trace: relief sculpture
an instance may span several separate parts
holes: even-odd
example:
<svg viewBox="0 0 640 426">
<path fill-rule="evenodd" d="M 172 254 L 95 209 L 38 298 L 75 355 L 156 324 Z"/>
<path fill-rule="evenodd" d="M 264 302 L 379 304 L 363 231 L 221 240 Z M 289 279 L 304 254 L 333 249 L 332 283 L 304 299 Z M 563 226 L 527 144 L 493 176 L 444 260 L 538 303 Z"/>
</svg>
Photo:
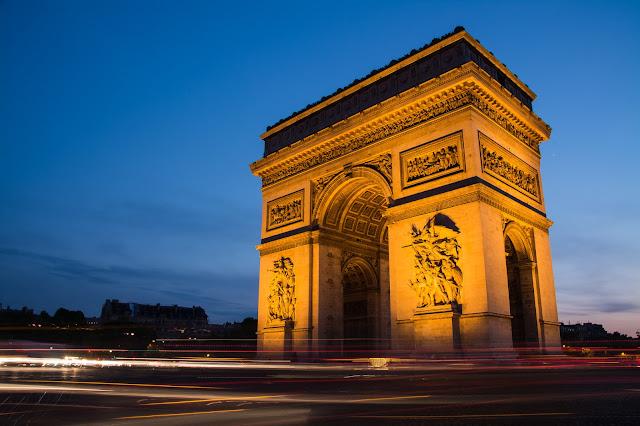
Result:
<svg viewBox="0 0 640 426">
<path fill-rule="evenodd" d="M 435 152 L 421 156 L 417 156 L 407 162 L 407 182 L 411 183 L 411 182 L 421 178 L 427 177 L 436 173 L 450 169 L 459 165 L 458 154 L 458 150 L 457 146 L 453 145 Z"/>
<path fill-rule="evenodd" d="M 290 258 L 282 257 L 274 262 L 274 266 L 272 279 L 269 286 L 268 309 L 269 320 L 273 321 L 282 320 L 280 321 L 294 320 L 295 314 L 295 305 L 296 301 L 295 294 L 295 277 L 293 271 L 293 263 Z"/>
<path fill-rule="evenodd" d="M 290 222 L 296 219 L 301 218 L 302 214 L 302 204 L 301 200 L 294 200 L 294 201 L 281 205 L 277 204 L 270 208 L 269 212 L 270 218 L 269 222 L 270 226 L 279 225 L 286 222 Z"/>
<path fill-rule="evenodd" d="M 464 170 L 464 166 L 462 158 L 463 151 L 462 138 L 462 132 L 456 132 L 456 133 L 434 140 L 402 152 L 400 154 L 402 184 L 403 188 L 409 187 L 440 178 Z"/>
<path fill-rule="evenodd" d="M 363 163 L 372 167 L 381 173 L 390 184 L 392 181 L 392 163 L 391 154 L 384 154 L 379 156 L 375 159 L 365 163 Z"/>
<path fill-rule="evenodd" d="M 460 296 L 462 285 L 462 272 L 458 265 L 459 259 L 460 246 L 457 241 L 458 229 L 450 218 L 442 214 L 437 214 L 420 230 L 413 224 L 411 233 L 412 241 L 410 245 L 414 252 L 414 269 L 415 279 L 410 281 L 408 285 L 415 291 L 419 299 L 418 304 L 419 308 L 460 302 Z"/>
<path fill-rule="evenodd" d="M 267 230 L 269 230 L 304 220 L 303 219 L 303 210 L 304 206 L 303 191 L 299 191 L 289 195 L 273 201 L 269 202 L 267 206 Z"/>
<path fill-rule="evenodd" d="M 335 177 L 335 173 L 334 175 L 327 176 L 319 178 L 313 181 L 314 185 L 313 186 L 312 199 L 314 208 L 318 203 L 320 198 L 319 198 L 327 184 Z"/>
<path fill-rule="evenodd" d="M 538 180 L 535 173 L 527 173 L 517 166 L 512 165 L 510 162 L 506 161 L 504 157 L 497 152 L 489 149 L 486 145 L 482 145 L 482 152 L 483 168 L 496 174 L 512 184 L 525 191 L 534 197 L 538 199 Z"/>
</svg>

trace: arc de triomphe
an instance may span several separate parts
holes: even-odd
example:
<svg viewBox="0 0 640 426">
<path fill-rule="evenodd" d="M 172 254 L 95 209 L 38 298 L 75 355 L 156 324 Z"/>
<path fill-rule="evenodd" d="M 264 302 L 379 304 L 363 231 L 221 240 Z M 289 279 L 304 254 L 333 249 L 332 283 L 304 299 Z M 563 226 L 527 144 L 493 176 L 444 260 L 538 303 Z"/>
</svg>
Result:
<svg viewBox="0 0 640 426">
<path fill-rule="evenodd" d="M 459 29 L 275 125 L 261 136 L 265 144 L 264 156 L 250 166 L 253 173 L 262 179 L 263 206 L 260 254 L 258 349 L 265 355 L 292 354 L 318 356 L 363 349 L 381 351 L 392 349 L 460 351 L 528 346 L 540 349 L 559 346 L 559 329 L 548 232 L 552 222 L 547 219 L 541 181 L 539 144 L 550 137 L 551 128 L 531 111 L 535 94 L 465 30 Z"/>
</svg>

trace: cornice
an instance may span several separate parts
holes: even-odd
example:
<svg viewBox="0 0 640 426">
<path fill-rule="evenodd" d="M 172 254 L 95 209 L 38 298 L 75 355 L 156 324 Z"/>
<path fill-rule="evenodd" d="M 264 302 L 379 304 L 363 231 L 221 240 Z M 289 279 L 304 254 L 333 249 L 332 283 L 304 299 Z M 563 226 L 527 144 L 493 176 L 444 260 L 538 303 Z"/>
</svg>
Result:
<svg viewBox="0 0 640 426">
<path fill-rule="evenodd" d="M 306 150 L 321 149 L 342 139 L 347 139 L 363 132 L 367 129 L 386 122 L 394 121 L 396 115 L 402 115 L 402 111 L 425 106 L 416 104 L 415 106 L 407 105 L 411 101 L 423 96 L 427 92 L 436 91 L 454 83 L 460 76 L 460 70 L 452 70 L 395 96 L 385 100 L 374 106 L 361 111 L 341 121 L 293 143 L 251 164 L 251 168 L 255 175 L 261 176 L 261 168 L 269 168 L 277 165 L 283 159 L 287 160 L 292 153 L 296 156 L 303 155 Z M 442 94 L 432 93 L 430 96 L 436 99 L 446 96 L 447 90 L 442 90 Z"/>
<path fill-rule="evenodd" d="M 314 244 L 326 244 L 341 248 L 365 256 L 373 256 L 377 253 L 384 255 L 388 255 L 388 246 L 384 244 L 373 245 L 354 241 L 346 237 L 342 234 L 328 229 L 320 229 L 322 230 L 309 231 L 283 238 L 256 246 L 256 249 L 260 251 L 260 255 L 263 256 L 302 246 Z"/>
<path fill-rule="evenodd" d="M 464 64 L 472 69 L 478 78 L 477 83 L 483 96 L 491 103 L 497 103 L 502 101 L 501 110 L 508 115 L 510 119 L 522 126 L 531 129 L 531 131 L 539 134 L 541 138 L 541 142 L 548 139 L 551 133 L 551 127 L 505 88 L 485 71 L 474 63 Z M 501 100 L 495 99 L 502 96 Z"/>
<path fill-rule="evenodd" d="M 482 202 L 491 206 L 521 221 L 548 233 L 549 229 L 553 222 L 546 218 L 522 206 L 505 196 L 497 193 L 489 188 L 481 184 L 477 184 L 461 189 L 455 191 L 459 194 L 453 196 L 449 195 L 448 197 L 425 203 L 413 203 L 389 208 L 385 214 L 388 220 L 388 225 L 417 216 L 431 213 L 473 202 Z"/>
<path fill-rule="evenodd" d="M 390 100 L 357 114 L 351 118 L 299 141 L 267 157 L 257 161 L 251 165 L 253 173 L 262 178 L 264 187 L 381 141 L 470 105 L 505 130 L 539 156 L 538 144 L 547 138 L 551 128 L 520 103 L 520 114 L 513 113 L 513 108 L 518 108 L 518 104 L 508 106 L 504 99 L 501 103 L 491 90 L 496 83 L 491 81 L 490 77 L 474 63 L 469 63 L 457 70 L 449 72 L 445 79 L 439 78 L 431 84 L 431 90 L 449 83 L 448 87 L 430 95 L 425 95 L 426 87 L 414 88 Z M 524 119 L 524 114 L 533 122 L 533 126 L 529 125 L 529 120 Z M 384 114 L 381 110 L 389 111 Z"/>
<path fill-rule="evenodd" d="M 550 134 L 551 128 L 512 94 L 474 62 L 469 62 L 454 70 L 449 71 L 443 74 L 351 116 L 339 122 L 286 146 L 275 152 L 250 164 L 253 173 L 259 175 L 261 168 L 270 167 L 292 154 L 299 155 L 305 150 L 314 147 L 321 149 L 321 144 L 338 137 L 343 137 L 352 132 L 357 132 L 359 126 L 370 126 L 382 120 L 387 121 L 394 118 L 387 116 L 395 109 L 419 108 L 424 107 L 424 102 L 433 101 L 446 97 L 448 92 L 458 85 L 471 83 L 483 87 L 485 92 L 491 89 L 494 94 L 502 96 L 513 110 L 521 109 L 519 122 L 529 121 L 541 135 L 542 140 L 546 140 Z M 409 105 L 412 100 L 416 101 L 416 105 Z"/>
<path fill-rule="evenodd" d="M 417 53 L 378 73 L 339 93 L 334 95 L 312 107 L 294 116 L 269 130 L 260 136 L 263 140 L 274 134 L 335 103 L 344 98 L 353 94 L 361 89 L 403 69 L 427 56 L 431 55 L 440 50 L 463 39 L 482 54 L 487 60 L 501 72 L 505 74 L 517 87 L 529 96 L 533 100 L 537 99 L 535 93 L 514 74 L 489 51 L 485 48 L 473 37 L 463 30 L 422 51 Z"/>
<path fill-rule="evenodd" d="M 472 313 L 465 313 L 461 314 L 460 318 L 463 319 L 469 318 L 484 317 L 494 317 L 504 319 L 510 319 L 514 318 L 511 315 L 492 312 L 474 312 Z"/>
<path fill-rule="evenodd" d="M 309 244 L 312 244 L 312 230 L 298 234 L 283 238 L 256 246 L 256 249 L 260 251 L 260 255 L 262 256 Z"/>
</svg>

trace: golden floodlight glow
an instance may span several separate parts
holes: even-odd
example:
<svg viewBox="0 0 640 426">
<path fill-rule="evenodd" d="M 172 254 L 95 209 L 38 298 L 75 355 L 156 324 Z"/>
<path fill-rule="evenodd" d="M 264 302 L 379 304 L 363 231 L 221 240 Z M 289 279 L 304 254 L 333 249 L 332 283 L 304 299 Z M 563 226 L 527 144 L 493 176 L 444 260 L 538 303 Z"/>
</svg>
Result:
<svg viewBox="0 0 640 426">
<path fill-rule="evenodd" d="M 467 32 L 458 28 L 435 43 L 278 123 L 261 136 L 265 144 L 264 157 L 251 164 L 251 171 L 262 180 L 262 206 L 258 322 L 258 352 L 264 358 L 332 358 L 344 356 L 382 359 L 393 351 L 420 355 L 427 351 L 444 357 L 481 349 L 497 356 L 509 351 L 559 352 L 560 338 L 549 239 L 549 229 L 541 177 L 539 144 L 549 138 L 552 129 L 531 111 L 535 94 Z"/>
</svg>

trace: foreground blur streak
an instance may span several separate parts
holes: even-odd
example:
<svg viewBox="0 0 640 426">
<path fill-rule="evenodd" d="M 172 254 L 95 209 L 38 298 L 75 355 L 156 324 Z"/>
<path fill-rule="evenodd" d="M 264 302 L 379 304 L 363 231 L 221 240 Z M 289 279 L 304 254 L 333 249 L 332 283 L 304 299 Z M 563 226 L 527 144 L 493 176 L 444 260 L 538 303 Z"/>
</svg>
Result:
<svg viewBox="0 0 640 426">
<path fill-rule="evenodd" d="M 140 360 L 128 359 L 103 361 L 55 358 L 3 357 L 0 369 L 0 424 L 278 424 L 408 424 L 584 424 L 638 424 L 640 420 L 640 370 L 637 359 L 617 357 L 584 359 L 567 357 L 535 357 L 517 360 L 486 361 L 465 359 L 423 361 L 393 360 L 384 367 L 374 367 L 363 359 L 317 364 L 305 364 L 212 360 Z"/>
</svg>

